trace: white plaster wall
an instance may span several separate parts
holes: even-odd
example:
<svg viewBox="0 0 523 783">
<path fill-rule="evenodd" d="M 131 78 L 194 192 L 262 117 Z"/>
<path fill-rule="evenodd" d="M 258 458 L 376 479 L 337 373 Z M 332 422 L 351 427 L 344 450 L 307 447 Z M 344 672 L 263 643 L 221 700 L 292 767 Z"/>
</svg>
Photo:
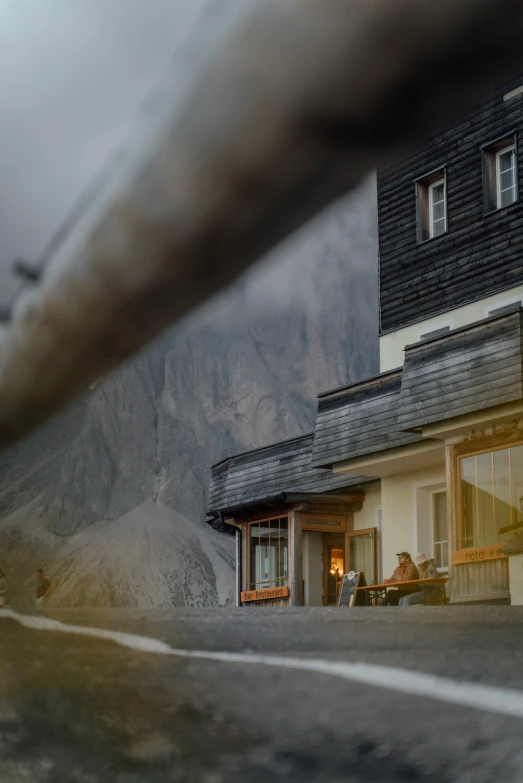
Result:
<svg viewBox="0 0 523 783">
<path fill-rule="evenodd" d="M 416 493 L 419 486 L 429 486 L 432 481 L 437 484 L 445 474 L 445 465 L 443 460 L 440 465 L 436 465 L 429 468 L 391 476 L 383 477 L 381 481 L 382 517 L 382 527 L 381 536 L 383 567 L 383 577 L 389 578 L 397 565 L 396 552 L 407 551 L 414 557 L 418 549 L 418 530 L 416 504 Z"/>
<path fill-rule="evenodd" d="M 379 481 L 364 485 L 363 489 L 365 493 L 365 499 L 362 510 L 354 513 L 354 530 L 360 530 L 377 526 L 377 511 L 381 504 L 381 485 Z"/>
<path fill-rule="evenodd" d="M 405 346 L 419 341 L 421 335 L 434 330 L 447 326 L 453 329 L 470 324 L 488 317 L 490 309 L 501 307 L 523 300 L 523 285 L 497 293 L 491 296 L 435 316 L 387 334 L 380 336 L 380 371 L 382 372 L 402 366 L 404 362 L 404 350 Z"/>
<path fill-rule="evenodd" d="M 381 520 L 381 483 L 378 481 L 363 485 L 365 499 L 362 510 L 354 513 L 354 531 L 376 527 L 377 529 L 377 580 L 381 581 L 383 574 Z"/>
</svg>

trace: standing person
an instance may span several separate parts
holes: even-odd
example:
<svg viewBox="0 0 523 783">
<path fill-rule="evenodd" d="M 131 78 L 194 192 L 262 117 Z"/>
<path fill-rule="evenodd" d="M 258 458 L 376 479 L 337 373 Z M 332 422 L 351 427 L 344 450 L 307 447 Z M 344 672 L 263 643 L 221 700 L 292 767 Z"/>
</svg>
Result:
<svg viewBox="0 0 523 783">
<path fill-rule="evenodd" d="M 36 608 L 43 608 L 47 602 L 48 597 L 51 589 L 51 582 L 45 577 L 43 569 L 39 567 L 35 574 L 37 580 L 36 599 Z"/>
<path fill-rule="evenodd" d="M 8 587 L 6 578 L 4 573 L 0 568 L 0 609 L 4 608 L 6 602 L 7 594 Z"/>
<path fill-rule="evenodd" d="M 384 583 L 391 582 L 405 582 L 419 579 L 419 573 L 408 552 L 402 552 L 397 554 L 398 560 L 398 566 L 394 571 L 392 577 L 384 580 Z M 413 584 L 402 589 L 388 591 L 381 605 L 388 606 L 398 606 L 400 599 L 410 594 L 418 591 L 418 587 Z"/>
<path fill-rule="evenodd" d="M 436 585 L 426 585 L 425 588 L 418 592 L 403 596 L 399 602 L 399 606 L 410 606 L 418 604 L 425 604 L 426 600 L 430 600 L 441 597 L 441 586 Z M 414 558 L 414 562 L 418 567 L 420 579 L 438 578 L 440 575 L 435 565 L 435 561 L 426 556 L 424 553 L 419 553 Z"/>
</svg>

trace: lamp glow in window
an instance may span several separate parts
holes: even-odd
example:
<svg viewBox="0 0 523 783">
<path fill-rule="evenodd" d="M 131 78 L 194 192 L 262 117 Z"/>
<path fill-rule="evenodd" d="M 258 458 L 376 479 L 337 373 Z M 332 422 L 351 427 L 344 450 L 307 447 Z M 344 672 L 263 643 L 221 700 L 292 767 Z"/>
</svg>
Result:
<svg viewBox="0 0 523 783">
<path fill-rule="evenodd" d="M 344 553 L 343 549 L 331 549 L 331 560 L 330 571 L 331 575 L 339 576 L 343 574 L 344 568 Z"/>
</svg>

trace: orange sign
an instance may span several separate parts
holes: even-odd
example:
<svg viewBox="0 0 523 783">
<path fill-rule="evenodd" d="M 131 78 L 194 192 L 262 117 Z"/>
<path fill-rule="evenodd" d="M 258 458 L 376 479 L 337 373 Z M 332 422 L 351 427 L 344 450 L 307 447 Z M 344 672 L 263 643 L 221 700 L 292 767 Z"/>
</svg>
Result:
<svg viewBox="0 0 523 783">
<path fill-rule="evenodd" d="M 289 586 L 285 586 L 281 587 L 267 589 L 248 591 L 241 592 L 241 601 L 246 602 L 282 598 L 289 597 Z"/>
<path fill-rule="evenodd" d="M 504 544 L 498 544 L 489 546 L 463 549 L 456 551 L 452 553 L 452 564 L 471 564 L 489 560 L 500 559 L 507 556 L 499 551 Z"/>
</svg>

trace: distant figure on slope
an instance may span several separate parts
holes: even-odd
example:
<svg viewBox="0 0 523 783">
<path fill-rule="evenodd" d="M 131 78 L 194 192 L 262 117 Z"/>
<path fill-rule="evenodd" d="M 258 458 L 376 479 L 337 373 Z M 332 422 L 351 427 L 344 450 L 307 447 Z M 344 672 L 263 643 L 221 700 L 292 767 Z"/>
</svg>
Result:
<svg viewBox="0 0 523 783">
<path fill-rule="evenodd" d="M 6 578 L 4 573 L 0 568 L 0 609 L 4 608 L 6 602 L 8 587 Z"/>
<path fill-rule="evenodd" d="M 431 600 L 440 597 L 441 593 L 441 588 L 435 584 L 434 586 L 430 585 L 425 586 L 425 589 L 419 592 L 409 594 L 401 598 L 399 602 L 399 606 L 409 606 L 419 604 L 425 604 L 425 600 Z M 440 575 L 435 565 L 435 561 L 423 553 L 419 553 L 414 558 L 414 562 L 418 567 L 420 579 L 438 578 Z"/>
<path fill-rule="evenodd" d="M 398 561 L 398 565 L 391 578 L 383 580 L 385 583 L 390 582 L 403 582 L 420 579 L 417 567 L 412 561 L 410 554 L 406 552 L 397 553 Z M 381 605 L 390 606 L 397 606 L 401 598 L 410 594 L 418 591 L 417 585 L 410 585 L 402 589 L 388 591 Z"/>
<path fill-rule="evenodd" d="M 39 567 L 35 574 L 37 580 L 36 599 L 36 608 L 43 608 L 47 602 L 47 600 L 51 590 L 51 582 L 45 577 L 43 569 Z"/>
</svg>

